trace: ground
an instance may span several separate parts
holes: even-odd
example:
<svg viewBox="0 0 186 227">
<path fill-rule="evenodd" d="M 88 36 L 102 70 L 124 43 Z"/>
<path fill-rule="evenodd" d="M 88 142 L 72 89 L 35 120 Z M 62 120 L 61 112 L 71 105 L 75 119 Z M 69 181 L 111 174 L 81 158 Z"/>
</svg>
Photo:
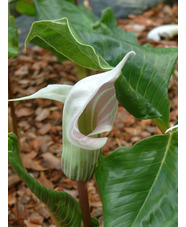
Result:
<svg viewBox="0 0 186 227">
<path fill-rule="evenodd" d="M 17 116 L 21 155 L 24 165 L 29 173 L 34 177 L 42 184 L 49 188 L 70 193 L 74 198 L 78 200 L 78 195 L 76 183 L 68 179 L 63 173 L 60 168 L 60 159 L 62 147 L 62 112 L 63 104 L 53 101 L 41 99 L 15 102 L 15 112 Z M 14 98 L 25 96 L 33 93 L 49 84 L 73 84 L 78 81 L 76 71 L 73 63 L 69 61 L 63 63 L 59 63 L 56 58 L 48 51 L 35 46 L 26 50 L 22 50 L 20 55 L 9 60 L 9 77 L 11 86 L 12 94 Z M 8 194 L 9 218 L 9 226 L 15 227 L 18 226 L 37 227 L 41 226 L 46 227 L 55 227 L 46 208 L 30 191 L 9 166 L 9 178 L 8 182 L 9 190 Z M 156 48 L 165 47 L 178 47 L 178 41 L 177 37 L 167 40 L 162 40 L 158 42 L 146 40 L 146 35 L 152 28 L 164 24 L 178 24 L 178 17 L 177 4 L 171 7 L 167 5 L 159 4 L 158 6 L 146 12 L 142 15 L 130 15 L 128 19 L 118 19 L 118 25 L 122 28 L 128 31 L 134 31 L 138 39 L 140 46 L 149 43 Z M 140 120 L 136 119 L 126 111 L 123 107 L 119 106 L 117 117 L 111 132 L 107 133 L 108 139 L 106 144 L 103 148 L 104 157 L 120 146 L 131 146 L 142 139 L 154 135 L 161 133 L 152 120 Z M 177 64 L 172 77 L 171 77 L 168 91 L 171 105 L 170 111 L 170 127 L 178 120 L 178 99 L 177 90 L 178 72 Z M 91 215 L 99 219 L 100 226 L 103 227 L 102 205 L 98 190 L 93 180 L 87 183 L 88 189 Z M 11 114 L 9 114 L 9 126 L 11 129 Z"/>
</svg>

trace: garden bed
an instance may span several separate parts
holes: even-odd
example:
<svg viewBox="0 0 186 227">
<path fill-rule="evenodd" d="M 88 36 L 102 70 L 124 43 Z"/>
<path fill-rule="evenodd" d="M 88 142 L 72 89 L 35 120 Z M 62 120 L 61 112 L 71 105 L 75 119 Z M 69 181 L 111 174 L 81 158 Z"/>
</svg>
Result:
<svg viewBox="0 0 186 227">
<path fill-rule="evenodd" d="M 60 165 L 60 161 L 62 146 L 62 112 L 63 104 L 56 101 L 41 99 L 25 101 L 15 103 L 15 110 L 18 122 L 18 126 L 21 156 L 25 167 L 30 174 L 46 187 L 57 190 L 67 192 L 78 200 L 78 195 L 76 183 L 68 179 L 61 170 Z M 78 81 L 77 74 L 73 63 L 69 61 L 61 63 L 48 51 L 36 46 L 21 51 L 20 55 L 9 60 L 9 74 L 13 97 L 16 98 L 29 95 L 44 87 L 48 84 L 74 84 Z M 9 192 L 8 196 L 9 214 L 9 226 L 15 227 L 18 226 L 37 227 L 41 226 L 48 227 L 55 227 L 46 208 L 30 191 L 9 166 Z M 158 6 L 146 12 L 142 15 L 130 15 L 128 19 L 118 19 L 118 23 L 120 27 L 128 31 L 134 31 L 138 39 L 139 45 L 149 44 L 157 48 L 164 47 L 177 47 L 178 43 L 177 37 L 167 40 L 162 40 L 158 42 L 146 40 L 147 34 L 152 28 L 163 24 L 178 23 L 178 18 L 177 5 L 171 6 L 160 4 Z M 118 147 L 123 146 L 131 146 L 142 139 L 154 135 L 161 133 L 152 120 L 140 120 L 136 119 L 126 111 L 123 107 L 119 106 L 117 117 L 111 132 L 107 133 L 108 139 L 106 144 L 103 148 L 103 156 L 107 155 Z M 173 126 L 178 119 L 178 96 L 177 92 L 178 74 L 177 65 L 171 78 L 169 86 L 169 97 L 171 105 L 170 120 L 170 126 Z M 103 226 L 102 205 L 98 190 L 93 179 L 88 184 L 89 199 L 91 210 L 91 215 L 99 219 L 100 226 Z M 11 116 L 9 118 L 11 123 Z"/>
</svg>

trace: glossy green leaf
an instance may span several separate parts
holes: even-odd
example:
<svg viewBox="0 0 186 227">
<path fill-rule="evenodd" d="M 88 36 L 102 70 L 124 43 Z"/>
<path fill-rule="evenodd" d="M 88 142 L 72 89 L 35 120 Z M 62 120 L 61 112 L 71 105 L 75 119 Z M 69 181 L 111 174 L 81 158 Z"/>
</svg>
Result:
<svg viewBox="0 0 186 227">
<path fill-rule="evenodd" d="M 66 56 L 67 58 L 84 67 L 92 69 L 111 69 L 111 67 L 105 62 L 103 58 L 96 53 L 95 49 L 86 42 L 80 36 L 76 31 L 69 23 L 68 18 L 63 18 L 55 20 L 47 21 L 42 21 L 34 22 L 32 26 L 29 34 L 26 40 L 26 46 L 30 41 L 35 42 L 39 42 L 44 43 L 52 49 L 56 51 L 60 54 Z"/>
<path fill-rule="evenodd" d="M 122 37 L 122 39 L 128 40 L 136 42 L 136 38 L 134 32 L 127 32 L 117 27 L 116 19 L 114 17 L 112 10 L 108 8 L 108 9 L 104 11 L 101 20 L 90 10 L 85 7 L 84 5 L 80 4 L 77 6 L 73 4 L 73 1 L 57 0 L 34 0 L 35 7 L 37 12 L 36 17 L 37 20 L 50 20 L 59 19 L 65 16 L 77 31 L 86 31 L 103 34 L 108 33 L 113 36 L 117 37 Z M 57 56 L 59 61 L 68 60 L 62 54 L 57 53 L 55 49 L 51 48 L 52 47 L 45 42 L 45 44 L 42 39 L 38 38 L 31 41 L 33 43 L 51 51 L 55 55 Z"/>
<path fill-rule="evenodd" d="M 157 49 L 149 47 L 143 47 L 136 44 L 136 39 L 133 33 L 124 31 L 118 27 L 111 8 L 104 9 L 101 20 L 91 12 L 81 5 L 77 6 L 65 0 L 62 5 L 60 0 L 34 0 L 38 14 L 38 19 L 42 20 L 51 19 L 55 19 L 61 17 L 66 17 L 61 19 L 55 20 L 35 22 L 33 25 L 26 41 L 26 46 L 30 41 L 49 50 L 61 61 L 69 59 L 83 67 L 95 70 L 101 70 L 105 71 L 110 69 L 118 63 L 126 53 L 132 50 L 136 51 L 136 56 L 128 61 L 121 77 L 119 77 L 115 84 L 116 92 L 118 100 L 122 105 L 127 110 L 137 118 L 144 119 L 153 119 L 163 133 L 168 128 L 170 105 L 167 92 L 169 80 L 174 68 L 175 63 L 177 59 L 177 48 L 161 48 Z"/>
<path fill-rule="evenodd" d="M 18 141 L 16 136 L 13 132 L 9 134 L 8 145 L 9 152 L 8 154 L 8 158 L 9 162 L 14 170 L 30 189 L 41 201 L 45 203 L 48 208 L 51 215 L 57 227 L 80 227 L 81 225 L 81 211 L 79 203 L 70 195 L 68 193 L 52 190 L 48 188 L 45 187 L 36 181 L 25 169 L 23 165 L 20 157 L 18 145 Z"/>
<path fill-rule="evenodd" d="M 101 19 L 96 21 L 95 22 L 92 26 L 92 31 L 97 33 L 107 35 L 111 37 L 115 38 L 121 41 L 128 41 L 133 43 L 137 43 L 137 40 L 135 34 L 132 32 L 128 32 L 118 27 L 117 22 L 114 16 L 114 14 L 111 8 L 107 8 L 103 10 Z"/>
<path fill-rule="evenodd" d="M 19 13 L 28 15 L 29 16 L 35 16 L 36 14 L 36 10 L 34 5 L 33 0 L 18 0 L 16 5 L 16 9 Z"/>
<path fill-rule="evenodd" d="M 11 16 L 8 24 L 8 56 L 9 58 L 13 57 L 17 55 L 19 51 L 19 47 L 18 34 L 18 29 L 16 25 L 14 23 L 14 18 L 15 17 Z"/>
<path fill-rule="evenodd" d="M 39 20 L 52 20 L 59 19 L 65 17 L 67 17 L 70 22 L 71 23 L 72 23 L 75 28 L 79 30 L 91 30 L 91 27 L 92 21 L 98 20 L 99 18 L 92 16 L 95 14 L 91 13 L 88 13 L 86 9 L 84 11 L 85 7 L 80 7 L 73 4 L 73 0 L 70 2 L 71 1 L 59 0 L 34 0 L 35 8 L 36 6 L 37 14 L 36 19 Z"/>
<path fill-rule="evenodd" d="M 122 71 L 122 76 L 118 78 L 115 84 L 116 92 L 118 100 L 128 111 L 136 117 L 141 119 L 156 118 L 156 123 L 163 133 L 168 128 L 170 105 L 167 92 L 170 76 L 172 75 L 177 59 L 177 48 L 161 48 L 157 49 L 150 47 L 143 47 L 139 45 L 125 41 L 121 41 L 117 40 L 112 37 L 103 35 L 85 32 L 81 32 L 81 37 L 89 43 L 110 65 L 115 66 L 127 52 L 133 50 L 136 52 L 136 56 L 130 57 Z"/>
<path fill-rule="evenodd" d="M 27 39 L 26 44 L 30 41 L 44 43 L 59 54 L 86 68 L 105 71 L 110 69 L 117 64 L 126 53 L 132 50 L 136 51 L 136 56 L 130 58 L 123 70 L 123 75 L 119 77 L 115 84 L 117 97 L 120 103 L 132 114 L 136 117 L 141 119 L 156 118 L 155 122 L 163 133 L 168 127 L 170 106 L 167 92 L 169 80 L 174 68 L 175 63 L 177 59 L 177 48 L 161 48 L 157 49 L 149 47 L 143 47 L 133 43 L 122 40 L 118 40 L 110 36 L 92 32 L 79 31 L 75 30 L 66 17 L 58 20 L 35 22 L 32 26 L 31 30 Z"/>
<path fill-rule="evenodd" d="M 132 147 L 123 147 L 119 148 L 112 153 L 101 160 L 96 171 L 96 178 L 101 194 L 103 209 L 104 225 L 107 227 L 127 227 L 131 226 L 135 227 L 152 226 L 163 226 L 168 227 L 173 226 L 177 226 L 177 191 L 178 187 L 177 176 L 177 166 L 178 162 L 177 157 L 178 143 L 177 132 L 171 131 L 166 135 L 159 135 L 147 138 L 137 143 Z"/>
<path fill-rule="evenodd" d="M 170 105 L 168 97 L 168 87 L 169 81 L 174 69 L 177 58 L 177 48 L 162 48 L 156 49 L 147 47 L 145 48 L 138 46 L 134 47 L 137 57 L 133 58 L 132 67 L 130 67 L 130 61 L 128 64 L 123 70 L 123 74 L 118 79 L 115 84 L 117 97 L 120 103 L 132 114 L 136 117 L 142 119 L 155 118 L 159 115 L 162 116 L 154 120 L 157 125 L 163 133 L 168 127 L 169 117 Z M 130 86 L 126 90 L 126 80 Z M 138 65 L 141 64 L 141 67 Z"/>
<path fill-rule="evenodd" d="M 59 19 L 63 17 L 68 18 L 69 22 L 79 31 L 92 31 L 101 34 L 110 35 L 117 38 L 127 40 L 131 42 L 137 42 L 134 32 L 127 32 L 117 26 L 117 22 L 114 16 L 112 9 L 110 8 L 105 9 L 102 14 L 102 18 L 100 19 L 90 10 L 85 7 L 84 5 L 80 4 L 77 6 L 68 1 L 62 0 L 64 1 L 58 0 L 34 0 L 37 12 L 37 20 L 50 20 Z"/>
<path fill-rule="evenodd" d="M 99 225 L 100 227 L 99 222 L 96 218 L 92 217 L 91 218 L 92 227 L 99 227 Z"/>
</svg>

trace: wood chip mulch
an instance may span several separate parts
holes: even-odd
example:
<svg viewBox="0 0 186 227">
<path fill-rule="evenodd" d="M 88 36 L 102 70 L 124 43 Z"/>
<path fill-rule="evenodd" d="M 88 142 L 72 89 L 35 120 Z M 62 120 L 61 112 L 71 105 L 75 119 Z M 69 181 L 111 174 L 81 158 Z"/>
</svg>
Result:
<svg viewBox="0 0 186 227">
<path fill-rule="evenodd" d="M 41 99 L 27 101 L 15 102 L 15 111 L 17 118 L 20 143 L 21 155 L 24 165 L 29 173 L 42 184 L 52 189 L 68 192 L 78 201 L 78 195 L 76 183 L 68 179 L 63 173 L 60 168 L 60 161 L 62 146 L 62 112 L 63 104 L 53 101 Z M 49 52 L 39 47 L 35 46 L 26 50 L 22 50 L 20 55 L 9 60 L 9 75 L 13 96 L 15 98 L 29 95 L 44 87 L 48 84 L 75 84 L 78 80 L 77 73 L 73 63 L 69 61 L 61 63 Z M 8 175 L 9 175 L 8 184 L 9 188 L 8 197 L 8 204 L 9 208 L 8 215 L 10 227 L 22 226 L 31 227 L 55 227 L 45 206 L 30 191 L 9 166 Z M 118 19 L 118 23 L 120 27 L 128 31 L 134 31 L 137 36 L 140 45 L 148 43 L 157 48 L 162 47 L 178 47 L 178 42 L 177 37 L 167 40 L 162 40 L 159 42 L 150 41 L 146 39 L 146 35 L 153 27 L 164 24 L 174 23 L 178 23 L 178 8 L 177 4 L 172 7 L 160 3 L 158 6 L 146 12 L 142 15 L 130 15 L 128 19 Z M 142 139 L 154 135 L 161 133 L 152 120 L 137 120 L 119 105 L 118 114 L 114 126 L 111 132 L 107 133 L 108 141 L 103 148 L 104 157 L 120 146 L 131 146 Z M 102 205 L 99 193 L 94 181 L 92 179 L 88 184 L 88 189 L 91 215 L 99 219 L 100 226 L 103 227 Z M 178 71 L 177 64 L 173 75 L 171 78 L 169 88 L 169 98 L 171 103 L 170 116 L 170 127 L 178 120 L 178 97 L 177 93 L 178 81 Z M 9 113 L 9 121 L 11 129 L 11 116 Z"/>
</svg>

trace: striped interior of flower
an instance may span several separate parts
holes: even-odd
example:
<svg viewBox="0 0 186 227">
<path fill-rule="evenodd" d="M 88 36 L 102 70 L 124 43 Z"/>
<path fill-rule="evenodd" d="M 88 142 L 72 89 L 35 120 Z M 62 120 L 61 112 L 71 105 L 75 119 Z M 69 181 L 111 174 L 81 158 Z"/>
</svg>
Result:
<svg viewBox="0 0 186 227">
<path fill-rule="evenodd" d="M 80 132 L 84 135 L 93 137 L 97 135 L 102 132 L 109 131 L 111 128 L 113 124 L 117 111 L 118 106 L 115 94 L 115 89 L 112 82 L 103 85 L 97 92 L 87 105 L 86 107 L 80 116 L 78 120 L 78 127 Z"/>
</svg>

